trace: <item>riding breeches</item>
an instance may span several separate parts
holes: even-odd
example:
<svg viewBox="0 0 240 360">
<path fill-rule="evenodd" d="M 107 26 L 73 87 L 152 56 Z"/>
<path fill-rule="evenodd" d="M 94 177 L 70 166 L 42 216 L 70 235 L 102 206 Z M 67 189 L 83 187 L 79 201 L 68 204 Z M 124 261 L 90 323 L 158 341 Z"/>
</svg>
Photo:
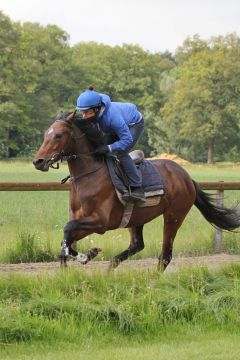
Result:
<svg viewBox="0 0 240 360">
<path fill-rule="evenodd" d="M 142 180 L 138 173 L 136 166 L 131 157 L 129 156 L 128 151 L 117 151 L 116 154 L 127 176 L 129 180 L 129 185 L 132 187 L 141 187 L 142 185 Z M 133 126 L 129 127 L 133 140 L 133 142 L 131 146 L 132 147 L 127 150 L 131 150 L 131 149 L 137 142 L 141 136 L 143 132 L 144 128 L 144 121 L 143 119 L 138 123 L 134 124 Z"/>
</svg>

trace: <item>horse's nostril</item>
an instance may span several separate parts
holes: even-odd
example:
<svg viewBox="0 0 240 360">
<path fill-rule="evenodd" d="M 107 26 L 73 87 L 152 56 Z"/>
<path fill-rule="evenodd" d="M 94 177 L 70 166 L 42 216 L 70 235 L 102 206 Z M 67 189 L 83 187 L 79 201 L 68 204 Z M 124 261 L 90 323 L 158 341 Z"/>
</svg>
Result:
<svg viewBox="0 0 240 360">
<path fill-rule="evenodd" d="M 33 163 L 36 167 L 36 165 L 41 165 L 39 164 L 43 163 L 44 159 L 40 158 L 39 159 L 35 159 L 34 158 Z"/>
</svg>

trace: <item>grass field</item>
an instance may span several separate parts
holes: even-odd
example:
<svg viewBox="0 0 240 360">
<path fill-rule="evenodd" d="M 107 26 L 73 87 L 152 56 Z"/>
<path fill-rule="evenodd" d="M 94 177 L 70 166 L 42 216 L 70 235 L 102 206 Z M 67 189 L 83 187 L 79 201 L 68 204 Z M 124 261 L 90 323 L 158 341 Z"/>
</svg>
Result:
<svg viewBox="0 0 240 360">
<path fill-rule="evenodd" d="M 59 270 L 53 273 L 42 273 L 37 275 L 11 274 L 0 274 L 0 360 L 56 360 L 60 359 L 109 360 L 129 359 L 134 360 L 235 360 L 240 358 L 239 342 L 240 338 L 240 265 L 232 265 L 217 271 L 211 271 L 204 267 L 181 268 L 178 272 L 161 274 L 151 270 L 138 269 L 130 272 L 124 267 L 110 275 L 97 271 L 86 273 L 83 268 Z M 62 237 L 62 228 L 68 218 L 68 192 L 0 192 L 0 235 L 1 247 L 0 262 L 45 261 L 57 258 Z M 212 252 L 214 231 L 194 207 L 179 232 L 174 247 L 174 255 L 208 254 Z M 30 163 L 22 162 L 4 163 L 0 162 L 0 181 L 58 181 L 69 173 L 65 165 L 58 171 L 51 171 L 46 174 L 34 170 Z M 79 247 L 82 251 L 94 245 L 102 247 L 104 251 L 100 258 L 107 259 L 128 246 L 128 235 L 126 230 L 110 231 L 103 236 L 93 235 L 82 241 Z M 198 165 L 185 168 L 196 181 L 239 181 L 239 167 L 229 166 L 205 166 Z M 162 220 L 159 218 L 146 225 L 144 234 L 146 247 L 137 257 L 158 257 L 161 244 Z M 224 234 L 223 250 L 231 253 L 240 253 L 239 236 L 232 234 Z M 238 192 L 230 192 L 226 193 L 226 205 L 235 204 L 240 198 Z"/>
<path fill-rule="evenodd" d="M 161 275 L 155 272 L 135 270 L 130 273 L 124 270 L 110 275 L 96 273 L 86 274 L 83 270 L 59 271 L 54 274 L 30 275 L 0 275 L 0 359 L 30 359 L 87 359 L 91 360 L 116 359 L 146 360 L 165 359 L 234 360 L 240 357 L 239 341 L 240 337 L 240 292 L 240 265 L 231 265 L 213 273 L 204 267 L 182 269 L 176 273 Z"/>
<path fill-rule="evenodd" d="M 135 360 L 192 360 L 235 360 L 240 358 L 239 343 L 240 338 L 239 335 L 233 335 L 229 333 L 217 332 L 213 332 L 205 334 L 191 330 L 191 334 L 174 336 L 168 339 L 153 343 L 149 342 L 145 342 L 132 344 L 124 343 L 121 345 L 117 342 L 110 345 L 102 346 L 101 343 L 94 344 L 87 349 L 81 345 L 61 343 L 54 346 L 48 346 L 39 344 L 23 346 L 19 345 L 15 346 L 10 346 L 8 351 L 3 351 L 1 359 L 6 360 L 10 360 L 14 359 L 21 360 L 77 360 L 81 359 L 88 360 L 120 360 L 124 359 Z M 225 352 L 221 349 L 227 349 Z"/>
<path fill-rule="evenodd" d="M 68 192 L 0 192 L 1 201 L 0 216 L 0 235 L 1 247 L 0 262 L 10 262 L 47 261 L 57 258 L 62 238 L 62 229 L 68 218 Z M 174 255 L 192 255 L 211 254 L 213 250 L 214 229 L 209 225 L 195 207 L 193 207 L 178 233 L 174 246 Z M 66 165 L 62 165 L 59 171 L 50 170 L 47 174 L 35 170 L 30 162 L 0 162 L 1 182 L 22 182 L 31 181 L 36 182 L 59 181 L 69 173 Z M 103 251 L 97 259 L 108 259 L 129 246 L 128 230 L 109 231 L 102 236 L 98 235 L 91 235 L 78 244 L 81 251 L 85 251 L 93 246 L 103 247 Z M 196 181 L 240 181 L 240 166 L 226 165 L 213 166 L 193 165 L 185 168 Z M 161 217 L 144 226 L 145 249 L 134 257 L 136 258 L 153 257 L 159 256 L 162 239 L 162 217 Z M 240 244 L 235 234 L 224 234 L 223 251 L 230 253 L 240 253 Z M 240 199 L 239 192 L 227 191 L 225 195 L 225 204 L 233 206 Z"/>
</svg>

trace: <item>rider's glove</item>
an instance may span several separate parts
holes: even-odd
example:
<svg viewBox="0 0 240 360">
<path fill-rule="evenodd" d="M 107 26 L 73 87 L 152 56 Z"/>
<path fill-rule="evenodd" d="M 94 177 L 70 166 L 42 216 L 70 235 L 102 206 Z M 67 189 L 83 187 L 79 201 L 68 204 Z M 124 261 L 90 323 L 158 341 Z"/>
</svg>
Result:
<svg viewBox="0 0 240 360">
<path fill-rule="evenodd" d="M 97 154 L 103 155 L 109 152 L 110 151 L 108 145 L 102 145 L 98 147 L 95 151 L 96 155 Z"/>
</svg>

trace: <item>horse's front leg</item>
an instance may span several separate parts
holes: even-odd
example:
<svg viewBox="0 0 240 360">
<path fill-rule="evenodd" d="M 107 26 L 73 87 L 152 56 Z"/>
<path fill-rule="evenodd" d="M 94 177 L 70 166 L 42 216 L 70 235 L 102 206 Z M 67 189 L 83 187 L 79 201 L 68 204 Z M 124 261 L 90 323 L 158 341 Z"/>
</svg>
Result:
<svg viewBox="0 0 240 360">
<path fill-rule="evenodd" d="M 80 231 L 79 230 L 78 235 L 76 240 L 71 240 L 71 238 L 65 235 L 63 240 L 61 244 L 61 252 L 60 257 L 62 266 L 66 266 L 67 258 L 68 260 L 69 256 L 83 264 L 85 264 L 96 256 L 98 255 L 98 253 L 102 250 L 99 248 L 95 248 L 91 249 L 85 254 L 79 252 L 74 249 L 72 245 L 74 241 L 75 241 L 79 240 L 87 236 L 93 232 L 85 231 Z"/>
<path fill-rule="evenodd" d="M 73 257 L 75 259 L 84 265 L 95 257 L 101 252 L 101 248 L 93 248 L 88 251 L 86 255 L 75 250 L 71 246 L 73 242 L 81 239 L 95 232 L 100 233 L 104 233 L 103 226 L 100 226 L 99 222 L 95 220 L 91 219 L 83 219 L 79 220 L 75 220 L 69 221 L 66 225 L 64 229 L 64 240 L 62 241 L 61 260 L 61 265 L 66 266 L 66 262 L 69 256 Z"/>
</svg>

